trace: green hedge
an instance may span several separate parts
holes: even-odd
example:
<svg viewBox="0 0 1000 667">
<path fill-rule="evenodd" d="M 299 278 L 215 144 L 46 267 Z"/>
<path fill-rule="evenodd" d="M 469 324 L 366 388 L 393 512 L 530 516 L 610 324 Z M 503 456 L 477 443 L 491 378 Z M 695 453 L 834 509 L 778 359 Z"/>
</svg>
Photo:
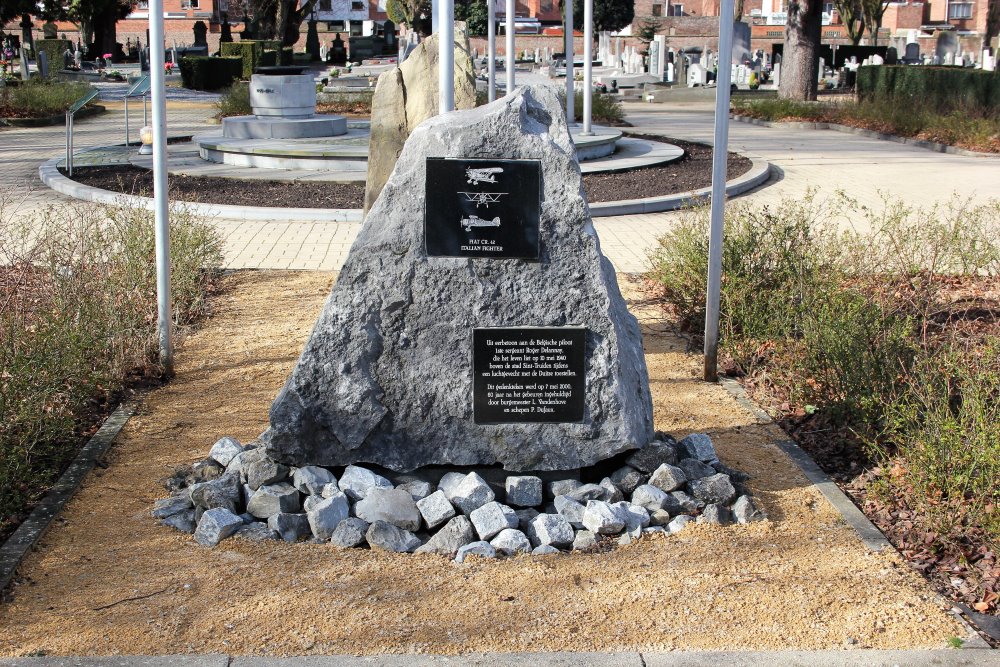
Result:
<svg viewBox="0 0 1000 667">
<path fill-rule="evenodd" d="M 185 57 L 181 59 L 180 68 L 184 87 L 193 90 L 214 90 L 229 87 L 235 79 L 240 78 L 243 68 L 243 59 L 238 57 Z"/>
<path fill-rule="evenodd" d="M 258 66 L 262 66 L 264 67 L 277 65 L 277 52 L 272 50 L 267 50 L 262 52 L 261 57 L 258 63 Z"/>
<path fill-rule="evenodd" d="M 41 51 L 45 51 L 47 55 L 50 76 L 63 68 L 63 55 L 66 49 L 71 47 L 71 43 L 69 40 L 57 39 L 39 39 L 34 41 L 36 54 Z"/>
<path fill-rule="evenodd" d="M 220 43 L 220 55 L 223 57 L 240 57 L 242 61 L 241 66 L 241 78 L 245 80 L 249 80 L 254 70 L 258 65 L 261 57 L 264 51 L 262 42 L 250 40 L 245 41 Z"/>
<path fill-rule="evenodd" d="M 967 68 L 922 66 L 881 66 L 859 67 L 857 79 L 857 90 L 859 101 L 887 101 L 900 105 L 914 105 L 944 113 L 958 109 L 984 111 L 995 113 L 1000 112 L 1000 74 Z"/>
</svg>

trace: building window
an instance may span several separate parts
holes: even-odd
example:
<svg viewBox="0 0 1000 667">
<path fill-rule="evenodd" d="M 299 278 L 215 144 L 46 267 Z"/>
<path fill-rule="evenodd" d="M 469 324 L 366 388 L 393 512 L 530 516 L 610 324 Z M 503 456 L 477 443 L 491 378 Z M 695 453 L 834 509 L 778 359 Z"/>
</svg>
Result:
<svg viewBox="0 0 1000 667">
<path fill-rule="evenodd" d="M 363 0 L 352 0 L 351 5 L 351 11 L 365 11 L 365 4 Z"/>
<path fill-rule="evenodd" d="M 833 2 L 826 2 L 823 6 L 823 13 L 828 15 L 832 15 L 835 10 L 835 6 Z"/>
<path fill-rule="evenodd" d="M 669 4 L 668 7 L 668 16 L 684 16 L 683 8 L 683 4 Z"/>
<path fill-rule="evenodd" d="M 972 18 L 972 2 L 949 2 L 949 19 L 968 19 Z"/>
<path fill-rule="evenodd" d="M 148 11 L 148 0 L 139 0 L 136 4 L 136 11 Z"/>
<path fill-rule="evenodd" d="M 199 4 L 200 0 L 182 0 L 181 5 L 181 9 L 199 9 Z"/>
<path fill-rule="evenodd" d="M 662 4 L 653 3 L 652 6 L 652 16 L 659 17 L 663 16 L 663 8 Z"/>
<path fill-rule="evenodd" d="M 324 12 L 332 11 L 332 4 L 331 0 L 319 0 L 319 11 L 326 11 Z"/>
</svg>

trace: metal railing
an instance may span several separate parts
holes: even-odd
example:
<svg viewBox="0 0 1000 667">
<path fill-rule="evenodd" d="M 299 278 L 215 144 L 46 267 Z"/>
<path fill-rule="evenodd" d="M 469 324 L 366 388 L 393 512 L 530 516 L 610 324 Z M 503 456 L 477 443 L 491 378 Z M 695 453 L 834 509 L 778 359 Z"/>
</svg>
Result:
<svg viewBox="0 0 1000 667">
<path fill-rule="evenodd" d="M 72 104 L 66 111 L 66 167 L 68 176 L 72 176 L 73 170 L 73 131 L 74 115 L 88 103 L 98 96 L 99 92 L 96 88 L 92 90 Z"/>
<path fill-rule="evenodd" d="M 128 102 L 130 98 L 138 97 L 142 97 L 143 101 L 143 126 L 148 125 L 147 103 L 151 84 L 150 76 L 147 74 L 141 76 L 129 89 L 126 93 L 124 99 L 125 125 L 125 143 L 126 147 L 130 145 L 130 135 L 129 112 Z"/>
</svg>

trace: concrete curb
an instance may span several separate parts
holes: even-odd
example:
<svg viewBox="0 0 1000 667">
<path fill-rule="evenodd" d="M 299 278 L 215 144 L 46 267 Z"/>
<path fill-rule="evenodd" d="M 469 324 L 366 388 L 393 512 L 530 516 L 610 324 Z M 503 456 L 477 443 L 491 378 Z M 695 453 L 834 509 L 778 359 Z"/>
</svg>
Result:
<svg viewBox="0 0 1000 667">
<path fill-rule="evenodd" d="M 855 531 L 868 549 L 875 551 L 894 548 L 881 531 L 877 528 L 836 484 L 831 478 L 824 473 L 808 454 L 791 439 L 782 439 L 775 443 L 786 453 Z M 775 424 L 770 416 L 749 398 L 741 384 L 730 378 L 719 378 L 719 384 L 735 398 L 740 405 L 754 414 L 760 424 Z"/>
<path fill-rule="evenodd" d="M 946 665 L 954 667 L 983 667 L 1000 665 L 1000 658 L 995 651 L 977 649 L 893 650 L 846 649 L 842 650 L 795 651 L 679 651 L 666 653 L 638 652 L 596 653 L 508 653 L 451 655 L 305 656 L 287 658 L 219 655 L 204 655 L 84 657 L 58 657 L 0 658 L 0 667 L 166 667 L 175 665 L 187 667 L 422 667 L 446 665 L 450 667 L 521 667 L 525 665 L 551 667 L 716 667 L 875 667 L 928 667 Z"/>
<path fill-rule="evenodd" d="M 711 186 L 696 190 L 657 197 L 590 204 L 591 217 L 609 217 L 625 215 L 671 211 L 710 201 L 711 195 Z M 726 183 L 726 196 L 732 197 L 748 191 L 766 182 L 770 177 L 770 164 L 762 159 L 749 158 L 753 162 L 748 172 Z"/>
<path fill-rule="evenodd" d="M 72 497 L 86 476 L 108 450 L 121 429 L 135 411 L 135 404 L 130 401 L 119 406 L 90 439 L 56 483 L 48 491 L 44 497 L 27 518 L 0 548 L 0 594 L 7 590 L 22 559 L 37 543 L 54 518 Z"/>
<path fill-rule="evenodd" d="M 767 121 L 746 116 L 731 114 L 731 119 L 735 121 L 759 126 L 809 130 L 817 130 L 824 129 L 908 145 L 936 152 L 988 159 L 1000 159 L 1000 154 L 977 152 L 945 144 L 885 133 L 833 123 L 800 121 Z"/>
<path fill-rule="evenodd" d="M 276 216 L 280 211 L 282 222 L 294 221 L 311 222 L 363 222 L 361 209 L 341 209 L 277 208 L 252 207 L 173 201 L 170 210 L 177 211 L 184 210 L 206 218 L 220 218 L 228 220 L 253 221 L 276 221 Z M 106 205 L 120 206 L 125 202 L 132 203 L 147 210 L 153 210 L 153 199 L 145 197 L 117 193 L 81 184 L 70 179 L 59 172 L 58 165 L 62 158 L 52 158 L 39 167 L 38 174 L 44 184 L 55 191 L 77 199 Z"/>
</svg>

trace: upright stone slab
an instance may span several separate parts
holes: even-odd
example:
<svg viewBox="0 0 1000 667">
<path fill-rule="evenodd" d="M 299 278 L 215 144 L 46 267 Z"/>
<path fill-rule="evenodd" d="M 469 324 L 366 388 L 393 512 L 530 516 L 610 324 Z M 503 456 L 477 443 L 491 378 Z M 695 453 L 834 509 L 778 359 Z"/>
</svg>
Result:
<svg viewBox="0 0 1000 667">
<path fill-rule="evenodd" d="M 293 373 L 271 407 L 269 431 L 262 436 L 269 455 L 286 464 L 335 466 L 368 462 L 402 472 L 433 464 L 472 465 L 500 464 L 509 471 L 576 469 L 644 445 L 652 439 L 652 407 L 639 327 L 620 294 L 612 266 L 603 255 L 583 196 L 581 175 L 556 93 L 546 87 L 524 87 L 488 106 L 434 117 L 417 128 L 407 141 L 393 173 L 366 220 Z M 537 260 L 428 256 L 424 230 L 426 164 L 434 158 L 538 161 L 541 180 Z M 514 417 L 484 424 L 474 418 L 473 340 L 476 329 L 551 327 L 549 339 L 561 340 L 560 331 L 583 331 L 584 353 L 580 355 L 582 416 L 575 421 L 527 421 Z M 491 229 L 467 228 L 457 215 L 453 225 L 462 233 L 487 234 Z M 450 187 L 472 191 L 476 186 L 464 181 Z"/>
</svg>

